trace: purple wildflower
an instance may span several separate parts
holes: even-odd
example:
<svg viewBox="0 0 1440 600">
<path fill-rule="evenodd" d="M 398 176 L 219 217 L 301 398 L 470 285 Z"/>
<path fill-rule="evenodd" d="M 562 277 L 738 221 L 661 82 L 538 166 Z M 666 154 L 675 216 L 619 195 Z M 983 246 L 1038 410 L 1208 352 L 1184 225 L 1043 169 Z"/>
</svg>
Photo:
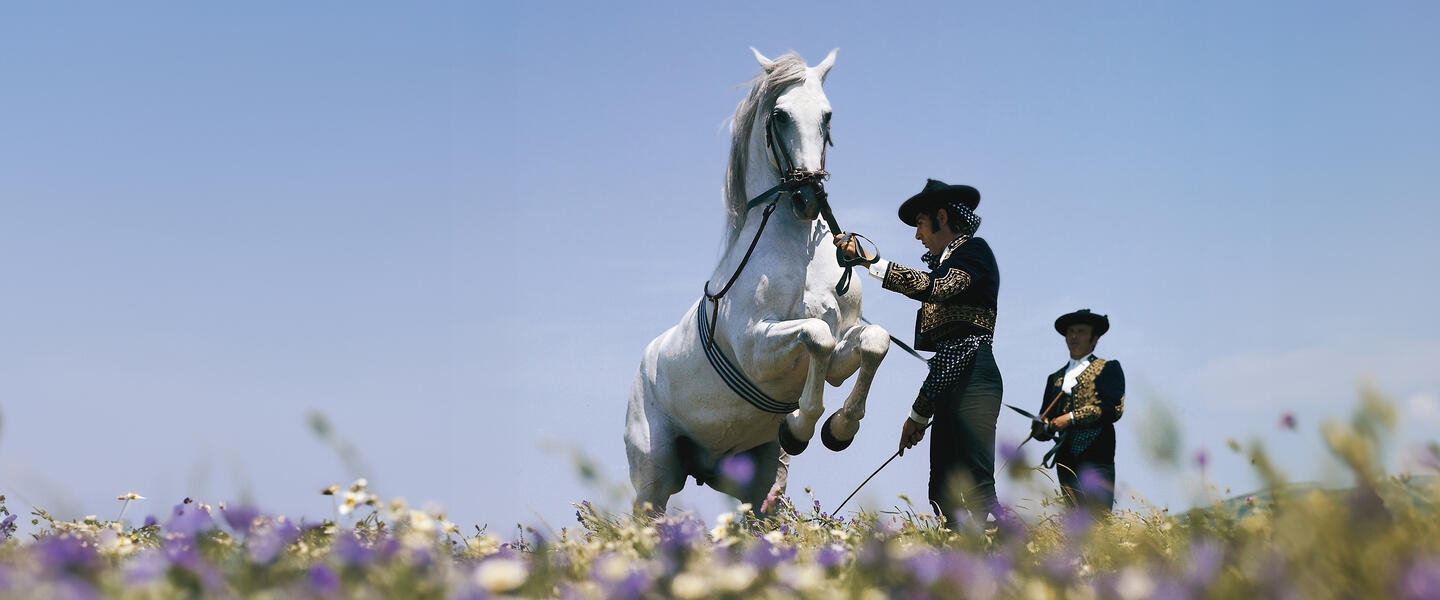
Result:
<svg viewBox="0 0 1440 600">
<path fill-rule="evenodd" d="M 816 562 L 822 567 L 826 569 L 831 569 L 840 567 L 848 558 L 849 553 L 844 547 L 837 544 L 830 544 L 820 549 L 816 557 Z"/>
<path fill-rule="evenodd" d="M 1291 430 L 1295 430 L 1297 426 L 1296 418 L 1293 412 L 1286 411 L 1282 416 L 1280 422 L 1280 426 L 1285 429 Z"/>
<path fill-rule="evenodd" d="M 158 519 L 153 515 L 147 515 L 143 523 L 143 527 L 152 527 L 158 525 Z"/>
<path fill-rule="evenodd" d="M 909 557 L 904 560 L 905 567 L 920 584 L 927 587 L 939 579 L 943 572 L 944 565 L 941 555 L 933 550 L 925 549 Z"/>
<path fill-rule="evenodd" d="M 747 485 L 753 480 L 756 469 L 753 459 L 745 455 L 732 455 L 722 460 L 719 465 L 719 469 L 722 476 L 740 485 Z"/>
<path fill-rule="evenodd" d="M 781 546 L 772 544 L 762 536 L 745 556 L 744 561 L 761 570 L 770 569 L 781 563 L 792 560 L 798 552 L 797 548 L 790 546 Z"/>
<path fill-rule="evenodd" d="M 989 557 L 986 561 L 986 565 L 992 576 L 998 581 L 1004 581 L 1010 579 L 1012 570 L 1014 566 L 1012 559 L 1004 555 L 996 555 Z"/>
<path fill-rule="evenodd" d="M 1191 544 L 1190 555 L 1187 562 L 1188 571 L 1185 575 L 1185 580 L 1189 585 L 1198 589 L 1205 589 L 1211 581 L 1220 571 L 1223 559 L 1223 548 L 1213 540 L 1206 539 Z"/>
<path fill-rule="evenodd" d="M 336 533 L 330 551 L 346 565 L 363 565 L 369 563 L 372 557 L 371 549 L 366 547 L 352 531 L 343 530 Z"/>
<path fill-rule="evenodd" d="M 324 596 L 330 596 L 336 594 L 340 589 L 340 580 L 336 573 L 328 566 L 324 564 L 316 564 L 310 568 L 307 574 L 307 582 L 309 589 L 317 595 Z"/>
<path fill-rule="evenodd" d="M 1101 474 L 1095 469 L 1086 467 L 1081 469 L 1078 479 L 1079 488 L 1084 493 L 1088 495 L 1094 495 L 1101 494 L 1111 489 L 1111 483 Z"/>
<path fill-rule="evenodd" d="M 640 570 L 631 569 L 623 579 L 606 586 L 605 597 L 628 600 L 641 597 L 651 590 L 654 581 Z"/>
<path fill-rule="evenodd" d="M 1440 598 L 1440 557 L 1432 556 L 1413 561 L 1405 571 L 1398 583 L 1398 593 L 1400 597 L 1413 600 Z"/>
<path fill-rule="evenodd" d="M 1020 445 L 1007 442 L 1003 442 L 1000 444 L 1002 462 L 1007 464 L 1012 463 L 1024 464 L 1028 462 L 1026 459 L 1026 452 L 1024 447 Z"/>
<path fill-rule="evenodd" d="M 78 538 L 66 536 L 47 536 L 36 544 L 36 550 L 41 564 L 47 572 L 80 574 L 98 566 L 100 559 L 94 547 Z"/>
<path fill-rule="evenodd" d="M 224 577 L 217 569 L 202 558 L 195 547 L 193 538 L 184 537 L 166 538 L 162 543 L 161 554 L 168 564 L 175 568 L 179 568 L 189 572 L 209 590 L 217 590 L 223 586 Z"/>
<path fill-rule="evenodd" d="M 260 515 L 259 511 L 251 507 L 243 506 L 222 509 L 222 514 L 226 522 L 233 531 L 248 534 L 254 527 L 255 521 Z"/>
<path fill-rule="evenodd" d="M 187 568 L 194 567 L 200 564 L 202 560 L 199 556 L 191 539 L 187 538 L 167 538 L 162 542 L 161 551 L 163 556 L 169 563 Z"/>
<path fill-rule="evenodd" d="M 125 579 L 128 584 L 135 585 L 142 585 L 148 583 L 165 574 L 170 565 L 161 552 L 153 550 L 143 551 L 127 562 L 125 573 Z"/>
<path fill-rule="evenodd" d="M 8 540 L 16 529 L 14 523 L 17 518 L 17 514 L 11 514 L 2 521 L 0 521 L 0 544 Z"/>
<path fill-rule="evenodd" d="M 1009 577 L 1010 562 L 1000 556 L 987 560 L 972 556 L 960 551 L 952 551 L 944 554 L 945 576 L 948 581 L 964 585 L 966 596 L 971 598 L 988 599 L 999 597 L 1000 583 Z"/>
<path fill-rule="evenodd" d="M 1019 544 L 1028 537 L 1028 529 L 1025 524 L 1017 515 L 997 502 L 991 509 L 991 513 L 995 518 L 995 524 L 998 536 L 1003 540 L 1011 540 Z"/>
<path fill-rule="evenodd" d="M 687 550 L 706 538 L 705 528 L 699 521 L 687 515 L 664 519 L 656 523 L 661 548 L 668 552 L 679 552 Z"/>
<path fill-rule="evenodd" d="M 1074 554 L 1066 547 L 1059 552 L 1046 556 L 1040 563 L 1041 570 L 1055 580 L 1062 582 L 1069 582 L 1075 579 L 1078 572 L 1079 557 Z"/>
<path fill-rule="evenodd" d="M 627 566 L 625 559 L 613 553 L 607 552 L 596 558 L 591 573 L 591 578 L 604 592 L 603 597 L 608 598 L 635 599 L 648 592 L 653 584 L 652 580 L 643 570 Z"/>
<path fill-rule="evenodd" d="M 1061 525 L 1067 539 L 1072 540 L 1076 540 L 1081 538 L 1088 533 L 1093 521 L 1087 511 L 1083 508 L 1079 508 L 1066 512 L 1061 518 Z"/>
<path fill-rule="evenodd" d="M 202 531 L 207 531 L 215 528 L 215 524 L 209 512 L 197 503 L 186 502 L 175 506 L 172 516 L 165 526 L 165 532 L 191 536 Z"/>
<path fill-rule="evenodd" d="M 269 563 L 286 547 L 298 539 L 302 533 L 299 527 L 289 521 L 280 522 L 276 521 L 269 527 L 254 533 L 247 541 L 248 552 L 250 559 L 254 562 L 262 564 Z"/>
<path fill-rule="evenodd" d="M 1206 467 L 1208 463 L 1208 453 L 1203 447 L 1195 452 L 1193 459 L 1196 465 L 1203 471 Z"/>
</svg>

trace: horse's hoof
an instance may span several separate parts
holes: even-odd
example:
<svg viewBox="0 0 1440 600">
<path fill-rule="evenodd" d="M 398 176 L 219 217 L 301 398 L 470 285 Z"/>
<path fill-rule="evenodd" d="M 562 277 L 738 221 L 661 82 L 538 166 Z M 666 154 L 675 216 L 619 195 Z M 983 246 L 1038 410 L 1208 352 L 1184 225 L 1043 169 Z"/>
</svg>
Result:
<svg viewBox="0 0 1440 600">
<path fill-rule="evenodd" d="M 796 438 L 790 431 L 788 426 L 788 422 L 782 421 L 779 428 L 778 440 L 783 450 L 788 454 L 794 456 L 803 453 L 808 446 L 809 441 Z"/>
<path fill-rule="evenodd" d="M 838 410 L 831 415 L 821 427 L 821 436 L 823 445 L 830 450 L 838 452 L 846 449 L 853 443 L 854 438 L 847 440 L 841 440 L 837 438 L 832 434 L 830 426 L 832 421 L 840 414 Z"/>
</svg>

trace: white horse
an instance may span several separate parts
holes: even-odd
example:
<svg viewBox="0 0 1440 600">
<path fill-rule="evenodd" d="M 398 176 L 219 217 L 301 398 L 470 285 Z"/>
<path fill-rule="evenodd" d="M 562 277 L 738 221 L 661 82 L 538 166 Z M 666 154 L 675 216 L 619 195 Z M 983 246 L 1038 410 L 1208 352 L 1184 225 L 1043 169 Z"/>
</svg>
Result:
<svg viewBox="0 0 1440 600">
<path fill-rule="evenodd" d="M 751 49 L 764 71 L 736 110 L 732 124 L 732 146 L 725 188 L 728 223 L 725 254 L 706 283 L 706 294 L 729 290 L 717 303 L 702 297 L 680 321 L 648 345 L 629 394 L 625 439 L 637 506 L 664 511 L 669 498 L 684 487 L 687 475 L 765 511 L 786 485 L 789 456 L 805 450 L 824 411 L 824 382 L 837 386 L 859 370 L 857 381 L 845 404 L 822 425 L 822 441 L 833 450 L 845 449 L 857 434 L 873 376 L 889 348 L 889 333 L 875 325 L 861 325 L 861 278 L 852 276 L 848 290 L 837 295 L 836 285 L 845 271 L 837 264 L 829 226 L 817 218 L 824 206 L 823 167 L 831 110 L 821 85 L 834 63 L 835 51 L 813 68 L 791 53 L 772 60 Z M 777 184 L 803 182 L 776 192 Z"/>
</svg>

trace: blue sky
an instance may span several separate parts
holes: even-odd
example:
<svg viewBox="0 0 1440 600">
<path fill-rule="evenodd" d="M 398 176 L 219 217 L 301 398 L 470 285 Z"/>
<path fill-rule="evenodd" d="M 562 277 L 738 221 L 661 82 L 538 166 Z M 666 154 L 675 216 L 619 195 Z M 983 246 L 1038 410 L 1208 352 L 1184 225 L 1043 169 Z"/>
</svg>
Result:
<svg viewBox="0 0 1440 600">
<path fill-rule="evenodd" d="M 1390 464 L 1403 470 L 1403 450 L 1440 427 L 1440 329 L 1434 320 L 1440 142 L 1434 5 L 1310 3 L 929 4 L 739 3 L 713 7 L 627 3 L 441 3 L 407 7 L 337 2 L 226 7 L 162 4 L 5 5 L 0 16 L 0 402 L 0 488 L 14 508 L 36 503 L 68 516 L 117 512 L 114 495 L 136 490 L 158 514 L 184 496 L 257 503 L 292 515 L 329 516 L 320 488 L 355 476 L 304 424 L 318 410 L 358 447 L 377 493 L 443 505 L 460 524 L 568 523 L 571 502 L 608 495 L 576 478 L 571 453 L 586 453 L 616 485 L 627 480 L 621 435 L 626 391 L 646 342 L 680 319 L 721 253 L 721 186 L 729 140 L 723 125 L 758 69 L 746 47 L 774 56 L 793 49 L 812 62 L 841 49 L 825 88 L 835 113 L 828 188 L 840 222 L 875 239 L 888 257 L 916 265 L 921 248 L 893 211 L 929 177 L 975 185 L 984 196 L 979 212 L 1003 273 L 996 350 L 1010 403 L 1036 405 L 1043 378 L 1066 359 L 1052 319 L 1082 306 L 1112 315 L 1098 354 L 1123 361 L 1130 384 L 1117 461 L 1122 490 L 1177 509 L 1191 505 L 1204 484 L 1248 490 L 1256 481 L 1224 441 L 1262 438 L 1295 479 L 1335 478 L 1317 429 L 1324 419 L 1348 415 L 1365 380 L 1394 400 L 1402 415 Z M 858 442 L 842 455 L 817 447 L 794 461 L 792 480 L 832 507 L 891 452 L 924 366 L 896 351 L 880 369 Z M 1181 419 L 1185 456 L 1207 449 L 1207 472 L 1160 470 L 1140 457 L 1147 414 L 1162 404 Z M 924 454 L 892 463 L 858 498 L 871 508 L 925 495 Z M 866 281 L 865 315 L 907 336 L 915 305 Z M 688 488 L 675 502 L 708 517 L 732 504 L 707 488 Z M 1004 416 L 999 439 L 1017 441 L 1025 422 Z M 1037 490 L 1002 481 L 1001 498 L 1033 498 Z M 1276 429 L 1285 411 L 1299 415 L 1299 432 Z"/>
</svg>

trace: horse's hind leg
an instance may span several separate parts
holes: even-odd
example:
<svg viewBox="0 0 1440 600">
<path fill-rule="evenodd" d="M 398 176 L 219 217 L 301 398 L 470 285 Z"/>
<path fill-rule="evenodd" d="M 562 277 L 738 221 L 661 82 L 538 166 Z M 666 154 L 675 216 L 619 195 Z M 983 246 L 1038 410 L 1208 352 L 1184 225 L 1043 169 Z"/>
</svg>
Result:
<svg viewBox="0 0 1440 600">
<path fill-rule="evenodd" d="M 678 433 L 652 400 L 652 391 L 646 383 L 642 367 L 632 386 L 626 417 L 625 441 L 631 482 L 636 492 L 636 510 L 662 512 L 666 509 L 669 497 L 683 489 L 685 474 L 677 449 Z"/>
<path fill-rule="evenodd" d="M 854 326 L 846 331 L 836 348 L 827 375 L 827 381 L 836 387 L 858 369 L 859 373 L 853 388 L 842 407 L 832 414 L 821 427 L 821 438 L 825 446 L 834 451 L 843 450 L 850 445 L 859 429 L 859 422 L 865 416 L 866 404 L 872 381 L 880 363 L 888 352 L 890 337 L 887 331 L 876 325 Z"/>
</svg>

